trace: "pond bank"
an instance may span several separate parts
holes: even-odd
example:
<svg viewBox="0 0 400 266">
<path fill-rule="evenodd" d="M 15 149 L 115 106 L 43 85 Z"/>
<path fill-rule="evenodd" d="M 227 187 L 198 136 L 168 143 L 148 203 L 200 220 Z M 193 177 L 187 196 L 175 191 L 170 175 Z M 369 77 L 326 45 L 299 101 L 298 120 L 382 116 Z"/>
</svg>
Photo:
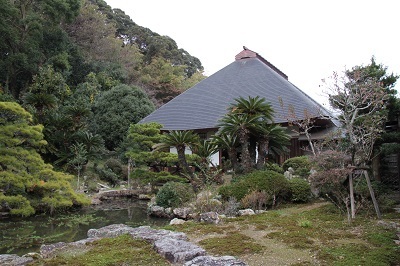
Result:
<svg viewBox="0 0 400 266">
<path fill-rule="evenodd" d="M 142 193 L 142 191 L 130 189 L 125 189 L 121 190 L 107 190 L 101 191 L 91 196 L 91 201 L 92 205 L 97 205 L 101 204 L 105 201 L 121 198 L 131 198 L 139 200 L 150 200 L 151 198 L 150 196 Z"/>
<path fill-rule="evenodd" d="M 101 204 L 94 205 L 81 209 L 77 211 L 64 214 L 59 214 L 52 216 L 40 214 L 24 218 L 16 217 L 12 217 L 0 220 L 0 254 L 15 254 L 22 255 L 31 252 L 37 252 L 42 244 L 48 244 L 58 242 L 71 242 L 86 238 L 87 231 L 92 228 L 100 228 L 112 224 L 118 224 L 123 223 L 135 227 L 144 225 L 157 226 L 162 226 L 168 223 L 168 219 L 147 216 L 147 201 L 139 200 L 135 198 L 116 198 L 114 199 L 103 199 Z"/>
</svg>

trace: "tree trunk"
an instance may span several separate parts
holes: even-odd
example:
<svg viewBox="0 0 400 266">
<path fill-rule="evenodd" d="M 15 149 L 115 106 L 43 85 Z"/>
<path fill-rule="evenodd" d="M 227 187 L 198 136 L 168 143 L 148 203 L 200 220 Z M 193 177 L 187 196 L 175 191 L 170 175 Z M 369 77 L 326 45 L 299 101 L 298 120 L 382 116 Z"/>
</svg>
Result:
<svg viewBox="0 0 400 266">
<path fill-rule="evenodd" d="M 175 147 L 177 148 L 178 159 L 179 163 L 184 171 L 191 177 L 192 177 L 192 171 L 190 169 L 188 164 L 186 160 L 185 153 L 185 147 L 183 146 L 179 146 Z"/>
<path fill-rule="evenodd" d="M 259 170 L 263 168 L 265 164 L 268 151 L 268 144 L 269 142 L 267 138 L 260 138 L 258 148 L 258 156 L 257 163 L 256 165 Z"/>
<path fill-rule="evenodd" d="M 242 148 L 241 149 L 241 163 L 243 167 L 243 169 L 245 173 L 249 173 L 251 170 L 251 160 L 249 151 L 249 147 L 248 134 L 243 130 L 241 130 L 239 134 L 239 138 L 241 143 Z"/>
<path fill-rule="evenodd" d="M 195 177 L 186 160 L 185 151 L 185 146 L 177 146 L 178 159 L 180 166 L 186 174 L 186 177 L 191 184 L 195 192 L 197 192 L 201 186 L 201 183 L 199 179 Z"/>
<path fill-rule="evenodd" d="M 238 166 L 237 153 L 236 149 L 234 149 L 230 148 L 229 150 L 228 148 L 228 155 L 232 165 L 233 170 L 235 173 L 238 169 Z"/>
<path fill-rule="evenodd" d="M 77 191 L 80 191 L 80 169 L 78 168 L 77 183 Z"/>
<path fill-rule="evenodd" d="M 304 131 L 306 136 L 309 143 L 309 145 L 314 156 L 316 156 L 316 154 L 313 142 L 312 141 L 311 136 L 309 132 L 309 129 L 308 129 Z"/>
</svg>

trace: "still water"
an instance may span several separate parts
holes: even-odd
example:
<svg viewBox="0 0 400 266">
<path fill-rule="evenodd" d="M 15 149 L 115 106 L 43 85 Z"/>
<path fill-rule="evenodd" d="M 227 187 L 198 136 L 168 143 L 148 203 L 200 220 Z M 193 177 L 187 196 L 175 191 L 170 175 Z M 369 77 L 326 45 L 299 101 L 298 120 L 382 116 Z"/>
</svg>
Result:
<svg viewBox="0 0 400 266">
<path fill-rule="evenodd" d="M 107 225 L 122 223 L 134 227 L 143 225 L 160 226 L 167 224 L 169 220 L 150 217 L 146 215 L 147 202 L 133 199 L 124 199 L 122 200 L 115 200 L 93 207 L 67 214 L 50 216 L 42 214 L 26 218 L 14 218 L 0 219 L 0 254 L 15 254 L 22 255 L 31 252 L 38 252 L 41 245 L 59 242 L 70 242 L 79 240 L 87 237 L 87 231 L 92 228 L 99 228 Z"/>
</svg>

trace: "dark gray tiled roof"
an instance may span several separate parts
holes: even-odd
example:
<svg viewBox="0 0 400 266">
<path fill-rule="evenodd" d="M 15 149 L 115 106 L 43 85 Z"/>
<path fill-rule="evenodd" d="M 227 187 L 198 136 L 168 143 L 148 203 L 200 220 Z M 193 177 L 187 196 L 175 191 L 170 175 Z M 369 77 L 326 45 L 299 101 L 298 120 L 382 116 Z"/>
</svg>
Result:
<svg viewBox="0 0 400 266">
<path fill-rule="evenodd" d="M 151 122 L 157 122 L 163 125 L 163 130 L 180 130 L 216 128 L 220 120 L 227 112 L 228 106 L 237 98 L 241 96 L 245 98 L 259 96 L 265 98 L 267 102 L 270 102 L 275 112 L 274 122 L 283 124 L 286 120 L 279 102 L 281 97 L 286 107 L 291 105 L 294 107 L 297 117 L 302 118 L 305 109 L 315 113 L 316 118 L 318 115 L 316 110 L 321 106 L 268 65 L 263 58 L 257 55 L 257 57 L 245 58 L 235 61 L 173 99 L 140 121 L 140 123 Z"/>
</svg>

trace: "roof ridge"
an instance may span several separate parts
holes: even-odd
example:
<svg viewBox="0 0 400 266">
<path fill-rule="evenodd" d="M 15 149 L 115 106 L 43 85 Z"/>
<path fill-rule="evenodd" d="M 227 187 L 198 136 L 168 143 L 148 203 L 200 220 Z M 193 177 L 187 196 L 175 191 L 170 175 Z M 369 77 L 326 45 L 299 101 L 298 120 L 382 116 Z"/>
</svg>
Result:
<svg viewBox="0 0 400 266">
<path fill-rule="evenodd" d="M 238 54 L 235 56 L 235 60 L 238 61 L 243 59 L 252 58 L 257 58 L 272 69 L 281 76 L 287 80 L 288 80 L 288 76 L 275 66 L 271 63 L 256 52 L 253 51 L 249 49 L 245 46 L 243 46 L 243 51 L 242 51 Z"/>
</svg>

